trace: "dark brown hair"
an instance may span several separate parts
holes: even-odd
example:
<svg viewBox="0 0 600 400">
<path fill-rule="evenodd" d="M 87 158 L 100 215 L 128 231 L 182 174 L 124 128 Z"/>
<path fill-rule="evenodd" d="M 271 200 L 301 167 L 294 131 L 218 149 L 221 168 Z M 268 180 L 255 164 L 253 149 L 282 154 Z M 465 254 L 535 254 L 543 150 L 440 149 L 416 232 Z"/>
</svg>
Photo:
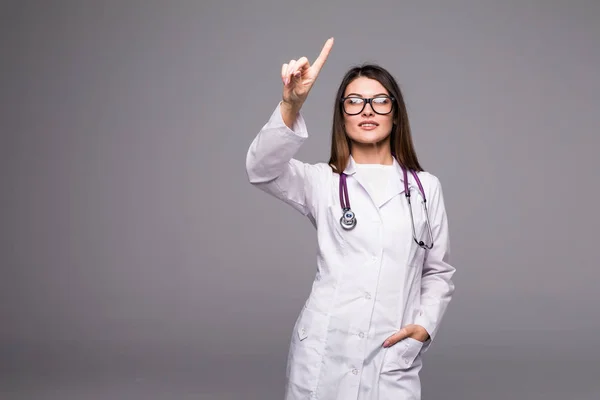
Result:
<svg viewBox="0 0 600 400">
<path fill-rule="evenodd" d="M 331 141 L 331 153 L 329 163 L 334 169 L 334 171 L 340 173 L 346 168 L 351 151 L 351 142 L 344 129 L 344 114 L 341 100 L 348 85 L 355 79 L 359 77 L 364 77 L 376 80 L 385 88 L 394 99 L 393 122 L 390 140 L 391 152 L 401 166 L 414 171 L 424 171 L 419 163 L 413 144 L 408 116 L 402 93 L 394 77 L 386 69 L 374 64 L 364 64 L 350 69 L 344 76 L 336 94 L 333 121 Z"/>
</svg>

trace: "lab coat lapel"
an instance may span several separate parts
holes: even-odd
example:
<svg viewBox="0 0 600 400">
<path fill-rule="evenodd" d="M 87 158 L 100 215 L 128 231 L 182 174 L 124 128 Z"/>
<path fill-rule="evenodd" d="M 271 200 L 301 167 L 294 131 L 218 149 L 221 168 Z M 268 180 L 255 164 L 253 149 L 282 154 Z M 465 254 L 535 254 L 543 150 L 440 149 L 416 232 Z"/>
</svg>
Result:
<svg viewBox="0 0 600 400">
<path fill-rule="evenodd" d="M 394 166 L 395 174 L 392 174 L 389 179 L 386 191 L 386 195 L 382 198 L 380 203 L 377 207 L 381 207 L 397 195 L 402 194 L 405 192 L 404 178 L 402 169 L 399 164 L 395 158 L 393 158 L 393 162 Z M 410 181 L 410 173 L 407 175 L 409 191 L 411 186 Z"/>
<path fill-rule="evenodd" d="M 356 164 L 352 156 L 350 154 L 347 164 L 346 168 L 344 170 L 344 174 L 351 177 L 356 180 L 368 196 L 373 200 L 371 194 L 369 193 L 368 186 L 362 179 L 362 177 L 358 174 L 356 174 Z"/>
</svg>

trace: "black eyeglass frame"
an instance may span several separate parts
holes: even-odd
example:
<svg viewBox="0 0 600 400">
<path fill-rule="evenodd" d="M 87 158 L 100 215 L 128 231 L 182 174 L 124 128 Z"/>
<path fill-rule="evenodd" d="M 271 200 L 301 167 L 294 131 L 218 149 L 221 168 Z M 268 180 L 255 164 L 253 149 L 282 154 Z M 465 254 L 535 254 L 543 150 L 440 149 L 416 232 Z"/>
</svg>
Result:
<svg viewBox="0 0 600 400">
<path fill-rule="evenodd" d="M 340 98 L 340 102 L 342 109 L 342 111 L 348 115 L 357 115 L 363 112 L 363 111 L 368 103 L 374 112 L 379 115 L 387 115 L 393 112 L 396 104 L 394 96 L 381 95 L 376 97 L 368 98 L 364 98 L 356 96 L 349 96 Z M 373 106 L 372 100 L 381 98 L 389 98 L 392 102 L 392 107 L 389 112 L 383 113 L 377 112 Z M 353 113 L 348 113 L 345 108 L 344 103 L 348 99 L 359 99 L 363 101 L 363 105 L 359 112 Z"/>
</svg>

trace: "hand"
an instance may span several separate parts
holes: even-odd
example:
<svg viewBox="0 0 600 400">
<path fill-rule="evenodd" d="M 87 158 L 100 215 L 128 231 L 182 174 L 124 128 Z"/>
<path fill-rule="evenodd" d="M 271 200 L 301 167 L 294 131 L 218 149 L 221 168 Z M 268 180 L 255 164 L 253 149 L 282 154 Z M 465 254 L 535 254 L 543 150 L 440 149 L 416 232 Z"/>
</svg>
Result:
<svg viewBox="0 0 600 400">
<path fill-rule="evenodd" d="M 302 57 L 297 60 L 290 60 L 290 62 L 282 65 L 281 76 L 284 84 L 283 93 L 283 101 L 286 106 L 293 110 L 298 111 L 306 99 L 311 88 L 316 80 L 318 75 L 326 60 L 333 45 L 333 38 L 329 38 L 326 42 L 319 55 L 311 67 L 306 57 Z"/>
<path fill-rule="evenodd" d="M 421 342 L 426 342 L 429 338 L 429 334 L 425 328 L 420 325 L 410 324 L 404 327 L 396 333 L 389 337 L 384 341 L 383 347 L 388 347 L 392 346 L 401 340 L 407 337 L 410 337 Z"/>
</svg>

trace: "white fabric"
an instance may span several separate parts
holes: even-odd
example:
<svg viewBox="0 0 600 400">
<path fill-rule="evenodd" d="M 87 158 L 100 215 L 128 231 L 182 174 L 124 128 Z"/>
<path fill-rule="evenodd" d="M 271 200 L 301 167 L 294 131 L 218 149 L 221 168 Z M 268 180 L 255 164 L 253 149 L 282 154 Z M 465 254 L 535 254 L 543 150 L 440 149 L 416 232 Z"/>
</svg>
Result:
<svg viewBox="0 0 600 400">
<path fill-rule="evenodd" d="M 395 169 L 394 165 L 368 164 L 360 164 L 356 163 L 356 174 L 365 185 L 365 188 L 374 200 L 377 205 L 382 202 L 386 192 L 388 181 L 393 177 L 392 174 Z"/>
<path fill-rule="evenodd" d="M 300 113 L 291 130 L 284 124 L 278 106 L 269 120 L 251 143 L 247 154 L 246 165 L 249 181 L 258 188 L 288 204 L 310 220 L 316 229 L 318 244 L 315 276 L 311 291 L 295 323 L 289 351 L 285 400 L 317 399 L 324 400 L 366 400 L 421 399 L 420 375 L 422 356 L 436 336 L 443 316 L 454 292 L 453 275 L 456 269 L 448 263 L 449 251 L 448 224 L 440 182 L 435 176 L 427 172 L 417 173 L 426 193 L 435 244 L 429 252 L 417 246 L 412 237 L 409 212 L 404 192 L 402 171 L 395 160 L 390 179 L 382 192 L 378 191 L 374 198 L 364 189 L 365 181 L 358 173 L 352 157 L 345 170 L 351 206 L 357 217 L 357 225 L 353 231 L 344 231 L 340 224 L 339 176 L 326 163 L 308 164 L 295 159 L 295 155 L 308 136 L 304 119 Z M 406 324 L 419 324 L 429 332 L 430 338 L 425 344 L 408 337 L 390 348 L 382 348 L 383 341 Z M 409 173 L 416 233 L 426 240 L 425 217 L 418 188 Z"/>
</svg>

